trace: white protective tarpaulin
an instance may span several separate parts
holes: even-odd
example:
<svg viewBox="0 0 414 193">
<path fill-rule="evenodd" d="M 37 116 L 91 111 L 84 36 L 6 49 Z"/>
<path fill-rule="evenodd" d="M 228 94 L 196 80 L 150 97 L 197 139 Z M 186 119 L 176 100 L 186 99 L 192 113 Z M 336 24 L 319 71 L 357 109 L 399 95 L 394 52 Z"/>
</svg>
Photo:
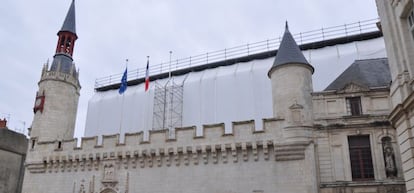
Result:
<svg viewBox="0 0 414 193">
<path fill-rule="evenodd" d="M 197 72 L 191 72 L 185 75 L 174 77 L 174 82 L 179 83 L 183 82 L 182 126 L 198 126 L 198 132 L 203 124 L 225 123 L 227 132 L 233 121 L 255 120 L 257 130 L 262 128 L 262 119 L 272 117 L 271 85 L 267 73 L 273 63 L 274 57 L 257 60 L 209 69 Z M 129 86 L 123 96 L 116 89 L 103 92 L 97 92 L 89 101 L 85 130 L 85 136 L 96 136 L 119 133 L 130 133 L 151 130 L 153 119 L 154 87 L 155 83 L 151 82 L 149 92 L 144 92 L 144 84 Z M 314 67 L 313 83 L 314 91 L 321 91 L 357 59 L 381 58 L 386 57 L 383 37 L 369 40 L 360 41 L 304 51 L 303 54 Z M 157 84 L 164 85 L 167 79 L 157 80 Z"/>
</svg>

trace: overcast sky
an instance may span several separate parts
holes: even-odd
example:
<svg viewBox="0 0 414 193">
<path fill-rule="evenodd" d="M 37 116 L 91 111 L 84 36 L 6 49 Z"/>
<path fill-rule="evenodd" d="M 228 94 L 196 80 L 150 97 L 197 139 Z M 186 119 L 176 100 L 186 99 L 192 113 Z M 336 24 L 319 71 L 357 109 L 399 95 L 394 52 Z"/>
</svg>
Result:
<svg viewBox="0 0 414 193">
<path fill-rule="evenodd" d="M 125 67 L 125 59 L 129 59 L 128 69 L 143 68 L 146 63 L 146 56 L 151 55 L 151 65 L 169 61 L 169 51 L 173 51 L 172 59 L 182 58 L 231 47 L 278 37 L 283 33 L 285 20 L 289 20 L 290 32 L 297 33 L 371 19 L 378 17 L 374 0 L 207 0 L 159 0 L 155 1 L 145 0 L 76 0 L 77 33 L 78 37 L 74 53 L 74 60 L 80 71 L 80 82 L 82 86 L 78 112 L 75 137 L 83 136 L 88 101 L 94 93 L 94 79 L 114 74 L 122 73 Z M 0 9 L 0 118 L 10 118 L 9 129 L 23 130 L 31 125 L 35 95 L 43 64 L 49 59 L 53 59 L 57 38 L 56 34 L 61 27 L 72 0 L 3 0 Z"/>
</svg>

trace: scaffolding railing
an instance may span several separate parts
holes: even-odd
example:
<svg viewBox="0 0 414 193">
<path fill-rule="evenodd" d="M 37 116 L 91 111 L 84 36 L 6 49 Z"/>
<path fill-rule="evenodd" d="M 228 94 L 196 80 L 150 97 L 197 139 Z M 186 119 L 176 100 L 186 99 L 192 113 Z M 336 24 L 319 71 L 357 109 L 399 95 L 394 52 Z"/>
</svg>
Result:
<svg viewBox="0 0 414 193">
<path fill-rule="evenodd" d="M 280 44 L 282 36 L 277 38 L 269 39 L 253 43 L 233 47 L 192 56 L 184 58 L 181 58 L 166 62 L 163 62 L 159 64 L 151 65 L 149 69 L 149 75 L 155 75 L 165 73 L 172 71 L 188 68 L 221 61 L 247 56 L 277 49 Z M 304 44 L 327 40 L 343 37 L 378 31 L 377 23 L 380 19 L 376 18 L 357 22 L 309 31 L 292 35 L 299 45 Z M 120 73 L 96 79 L 95 84 L 95 89 L 113 84 L 120 83 L 123 74 Z M 128 80 L 133 80 L 145 77 L 146 69 L 144 68 L 137 68 L 139 69 L 132 70 L 128 72 Z"/>
</svg>

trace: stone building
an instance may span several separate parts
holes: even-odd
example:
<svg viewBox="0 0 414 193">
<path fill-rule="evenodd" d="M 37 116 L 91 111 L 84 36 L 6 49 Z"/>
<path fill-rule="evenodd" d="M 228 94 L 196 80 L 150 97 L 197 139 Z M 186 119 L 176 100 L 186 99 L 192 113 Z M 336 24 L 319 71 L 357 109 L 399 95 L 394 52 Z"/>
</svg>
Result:
<svg viewBox="0 0 414 193">
<path fill-rule="evenodd" d="M 24 169 L 24 164 L 28 145 L 28 141 L 25 135 L 12 131 L 7 128 L 7 119 L 0 119 L 0 193 L 20 193 L 21 191 L 23 181 Z"/>
<path fill-rule="evenodd" d="M 215 82 L 200 86 L 194 85 L 154 87 L 146 95 L 137 92 L 145 79 L 139 78 L 128 81 L 128 93 L 122 96 L 122 103 L 126 103 L 125 108 L 119 111 L 113 107 L 119 105 L 118 83 L 96 87 L 98 97 L 91 99 L 88 111 L 87 134 L 77 147 L 77 140 L 72 138 L 80 87 L 78 76 L 72 58 L 75 42 L 77 38 L 75 27 L 75 6 L 73 1 L 62 27 L 58 34 L 59 38 L 54 59 L 50 68 L 47 63 L 43 68 L 34 108 L 35 113 L 31 131 L 23 188 L 24 193 L 44 193 L 51 192 L 74 193 L 180 192 L 248 192 L 261 193 L 270 192 L 291 193 L 377 192 L 382 193 L 405 192 L 403 161 L 397 141 L 398 135 L 388 120 L 392 108 L 390 96 L 390 71 L 387 57 L 372 57 L 373 49 L 376 53 L 382 34 L 376 31 L 304 44 L 298 46 L 287 25 L 278 49 L 172 72 L 177 80 L 202 82 L 199 75 L 217 80 L 224 77 L 226 81 L 238 80 L 223 89 Z M 322 91 L 313 92 L 313 74 L 322 69 L 305 57 L 304 52 L 311 50 L 317 52 L 334 47 L 337 54 L 348 45 L 369 50 L 370 58 L 356 60 L 328 86 Z M 102 138 L 89 134 L 114 123 L 126 126 L 136 124 L 137 114 L 122 114 L 131 110 L 137 111 L 137 106 L 133 106 L 139 97 L 151 98 L 153 116 L 147 132 L 135 127 L 117 134 L 102 132 Z M 161 122 L 156 122 L 156 106 L 157 88 L 166 94 L 169 89 L 178 88 L 186 101 L 181 107 L 182 120 L 170 114 L 161 113 L 164 117 Z M 221 91 L 236 103 L 232 109 L 223 113 L 219 109 L 229 104 L 221 103 Z M 235 67 L 238 71 L 229 71 L 231 75 L 217 77 L 217 70 L 225 71 Z M 164 80 L 169 74 L 152 75 L 153 83 Z M 231 117 L 232 113 L 239 115 L 236 119 L 221 121 L 224 116 Z M 165 109 L 173 104 L 172 99 L 161 103 Z M 241 92 L 225 92 L 230 87 L 237 87 Z M 186 93 L 188 89 L 200 98 L 196 100 Z M 260 83 L 260 88 L 255 84 L 245 84 L 246 79 Z M 214 92 L 204 91 L 210 86 L 214 86 Z M 202 101 L 217 100 L 213 105 Z M 204 118 L 205 114 L 212 114 L 214 118 Z M 201 109 L 215 108 L 211 113 Z M 239 72 L 248 74 L 237 78 Z M 254 104 L 239 102 L 244 99 Z M 260 114 L 270 109 L 271 114 Z M 198 117 L 198 123 L 190 122 Z M 179 125 L 169 124 L 176 120 Z M 256 90 L 242 90 L 251 87 Z M 142 116 L 149 116 L 146 110 Z M 248 110 L 248 106 L 252 106 L 253 110 Z"/>
<path fill-rule="evenodd" d="M 414 192 L 414 153 L 412 150 L 414 146 L 413 139 L 414 110 L 414 94 L 413 90 L 414 70 L 414 7 L 414 2 L 411 0 L 394 0 L 390 1 L 380 0 L 376 0 L 378 10 L 381 20 L 381 24 L 389 60 L 392 83 L 390 87 L 391 107 L 392 110 L 389 116 L 390 121 L 392 125 L 396 130 L 398 138 L 397 139 L 401 154 L 403 166 L 404 175 L 408 192 Z"/>
</svg>

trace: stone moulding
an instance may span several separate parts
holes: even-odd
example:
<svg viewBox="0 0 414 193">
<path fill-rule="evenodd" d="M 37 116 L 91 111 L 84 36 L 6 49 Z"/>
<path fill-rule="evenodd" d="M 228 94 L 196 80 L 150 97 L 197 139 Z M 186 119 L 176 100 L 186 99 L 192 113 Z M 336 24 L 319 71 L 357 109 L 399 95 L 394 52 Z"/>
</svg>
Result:
<svg viewBox="0 0 414 193">
<path fill-rule="evenodd" d="M 45 163 L 41 162 L 33 162 L 31 163 L 26 163 L 26 168 L 32 173 L 44 173 L 46 171 L 46 167 Z"/>
<path fill-rule="evenodd" d="M 60 72 L 52 71 L 44 71 L 42 74 L 41 79 L 39 83 L 46 80 L 52 80 L 61 81 L 69 83 L 73 86 L 74 86 L 77 91 L 77 94 L 79 94 L 78 86 L 79 87 L 80 87 L 79 82 L 77 79 L 77 77 L 75 77 L 72 75 Z"/>
<path fill-rule="evenodd" d="M 64 172 L 81 172 L 86 171 L 99 170 L 104 161 L 114 161 L 118 168 L 122 167 L 126 169 L 131 168 L 144 168 L 182 166 L 208 164 L 227 164 L 241 162 L 265 160 L 266 161 L 278 161 L 301 160 L 305 159 L 305 150 L 311 142 L 279 143 L 275 143 L 271 140 L 266 141 L 257 141 L 227 144 L 223 144 L 196 146 L 179 147 L 175 148 L 171 147 L 155 149 L 137 149 L 133 151 L 118 151 L 93 153 L 79 152 L 84 154 L 68 155 L 51 155 L 48 157 L 43 157 L 42 162 L 27 162 L 27 169 L 32 173 L 42 173 L 47 172 L 51 173 Z"/>
</svg>

